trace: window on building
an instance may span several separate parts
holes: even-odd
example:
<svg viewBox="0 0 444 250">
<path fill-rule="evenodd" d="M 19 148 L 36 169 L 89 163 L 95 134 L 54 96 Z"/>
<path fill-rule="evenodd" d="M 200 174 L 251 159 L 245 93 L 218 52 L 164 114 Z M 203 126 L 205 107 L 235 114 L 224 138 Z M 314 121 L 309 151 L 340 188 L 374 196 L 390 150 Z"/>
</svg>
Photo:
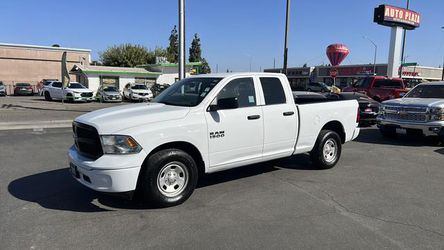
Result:
<svg viewBox="0 0 444 250">
<path fill-rule="evenodd" d="M 103 86 L 112 86 L 118 88 L 119 88 L 119 77 L 111 76 L 101 76 L 100 79 L 100 85 Z"/>
<path fill-rule="evenodd" d="M 281 81 L 277 78 L 267 77 L 261 77 L 260 79 L 265 99 L 265 104 L 268 105 L 279 104 L 286 103 L 286 99 L 284 90 L 283 89 Z"/>
</svg>

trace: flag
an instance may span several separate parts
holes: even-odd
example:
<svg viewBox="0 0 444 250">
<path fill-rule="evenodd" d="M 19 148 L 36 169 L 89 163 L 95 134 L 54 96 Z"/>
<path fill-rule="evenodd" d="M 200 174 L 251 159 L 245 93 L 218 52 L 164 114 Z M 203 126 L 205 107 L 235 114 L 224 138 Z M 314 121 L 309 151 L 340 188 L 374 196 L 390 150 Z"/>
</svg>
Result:
<svg viewBox="0 0 444 250">
<path fill-rule="evenodd" d="M 61 64 L 61 73 L 62 89 L 64 89 L 68 86 L 70 82 L 70 78 L 69 73 L 67 67 L 67 61 L 66 57 L 67 55 L 67 51 L 63 52 Z"/>
</svg>

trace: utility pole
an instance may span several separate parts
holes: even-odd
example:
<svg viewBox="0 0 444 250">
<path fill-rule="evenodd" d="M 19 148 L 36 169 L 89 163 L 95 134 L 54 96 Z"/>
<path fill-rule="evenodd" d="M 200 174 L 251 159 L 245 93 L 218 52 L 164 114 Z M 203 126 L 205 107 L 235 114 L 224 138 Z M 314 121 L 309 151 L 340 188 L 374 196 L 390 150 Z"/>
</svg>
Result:
<svg viewBox="0 0 444 250">
<path fill-rule="evenodd" d="M 401 66 L 399 71 L 399 75 L 402 79 L 402 67 L 404 66 L 402 66 L 405 62 L 404 54 L 406 39 L 406 31 L 408 30 L 404 29 L 403 32 L 402 48 L 401 55 Z M 409 0 L 407 0 L 407 4 L 406 9 L 409 9 Z"/>
<path fill-rule="evenodd" d="M 287 0 L 286 9 L 286 17 L 285 30 L 284 49 L 284 56 L 283 67 L 283 71 L 282 73 L 286 75 L 287 73 L 287 66 L 288 48 L 288 37 L 289 27 L 290 9 L 290 0 Z"/>
<path fill-rule="evenodd" d="M 179 80 L 181 80 L 185 78 L 185 0 L 179 0 L 179 55 L 178 70 Z"/>
</svg>

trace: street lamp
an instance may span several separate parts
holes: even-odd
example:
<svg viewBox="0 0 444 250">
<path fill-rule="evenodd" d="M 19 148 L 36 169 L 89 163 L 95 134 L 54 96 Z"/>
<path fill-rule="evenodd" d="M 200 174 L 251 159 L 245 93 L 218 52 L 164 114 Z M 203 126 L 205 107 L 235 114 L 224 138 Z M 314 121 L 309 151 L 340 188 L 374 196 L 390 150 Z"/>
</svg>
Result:
<svg viewBox="0 0 444 250">
<path fill-rule="evenodd" d="M 376 64 L 377 50 L 377 46 L 372 40 L 365 36 L 363 36 L 363 38 L 369 41 L 373 44 L 374 48 L 374 60 L 373 65 L 374 63 L 373 72 L 375 76 L 376 74 Z"/>
<path fill-rule="evenodd" d="M 285 30 L 284 49 L 284 56 L 283 67 L 283 71 L 282 73 L 286 75 L 287 73 L 287 66 L 288 48 L 288 38 L 289 26 L 290 8 L 290 0 L 287 0 L 286 11 L 286 17 Z"/>
</svg>

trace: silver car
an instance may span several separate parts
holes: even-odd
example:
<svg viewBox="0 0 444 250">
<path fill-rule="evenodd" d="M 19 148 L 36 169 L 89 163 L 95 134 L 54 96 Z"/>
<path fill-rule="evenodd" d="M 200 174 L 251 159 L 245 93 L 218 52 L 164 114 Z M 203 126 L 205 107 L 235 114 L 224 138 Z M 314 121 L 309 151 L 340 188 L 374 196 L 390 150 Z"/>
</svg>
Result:
<svg viewBox="0 0 444 250">
<path fill-rule="evenodd" d="M 96 96 L 99 101 L 102 102 L 120 102 L 122 101 L 122 97 L 118 89 L 114 86 L 101 86 L 98 91 Z"/>
</svg>

